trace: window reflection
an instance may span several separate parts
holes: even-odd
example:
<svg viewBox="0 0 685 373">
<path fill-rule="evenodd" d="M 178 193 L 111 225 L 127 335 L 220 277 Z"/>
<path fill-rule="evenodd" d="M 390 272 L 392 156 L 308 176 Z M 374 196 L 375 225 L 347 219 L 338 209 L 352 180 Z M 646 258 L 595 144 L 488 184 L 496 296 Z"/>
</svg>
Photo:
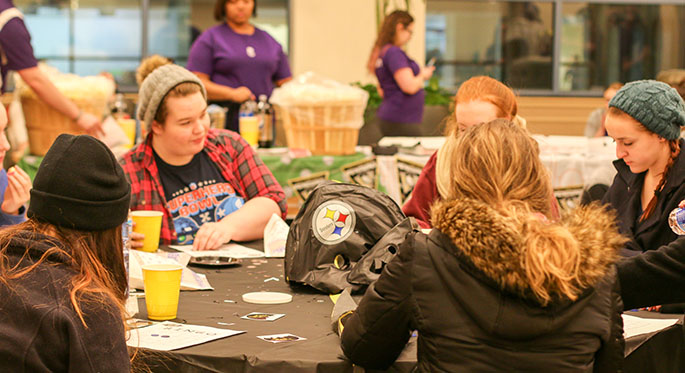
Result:
<svg viewBox="0 0 685 373">
<path fill-rule="evenodd" d="M 488 75 L 502 81 L 515 88 L 540 89 L 552 89 L 553 4 L 549 2 L 530 2 L 458 1 L 432 0 L 427 2 L 426 18 L 426 58 L 439 57 L 435 75 L 439 76 L 441 85 L 455 90 L 462 82 L 474 75 Z"/>
<path fill-rule="evenodd" d="M 189 0 L 151 0 L 150 5 L 148 28 L 148 48 L 149 54 L 159 54 L 173 59 L 177 61 L 180 59 L 187 59 L 189 49 L 193 39 L 199 35 L 200 31 L 198 27 L 192 24 L 191 13 L 192 15 L 191 5 Z M 206 3 L 213 6 L 214 1 L 203 1 L 199 3 Z M 203 6 L 198 8 L 203 9 L 207 7 Z M 211 17 L 211 13 L 206 16 Z"/>
<path fill-rule="evenodd" d="M 685 63 L 685 5 L 657 5 L 569 3 L 562 6 L 563 17 L 560 71 L 560 89 L 565 90 L 602 90 L 613 81 L 626 82 L 641 79 L 654 78 L 660 70 L 682 67 Z"/>
</svg>

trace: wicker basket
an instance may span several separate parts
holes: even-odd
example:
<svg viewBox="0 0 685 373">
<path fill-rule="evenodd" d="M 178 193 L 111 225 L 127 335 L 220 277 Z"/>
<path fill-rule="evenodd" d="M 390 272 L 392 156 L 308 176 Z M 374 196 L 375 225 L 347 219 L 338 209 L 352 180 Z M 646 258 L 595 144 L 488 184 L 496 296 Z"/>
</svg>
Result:
<svg viewBox="0 0 685 373">
<path fill-rule="evenodd" d="M 323 103 L 312 105 L 294 105 L 286 107 L 275 105 L 277 116 L 283 124 L 287 143 L 289 148 L 300 148 L 310 150 L 312 154 L 321 155 L 341 155 L 354 154 L 360 129 L 363 124 L 363 115 L 366 103 L 357 101 L 351 102 L 337 102 Z"/>
<path fill-rule="evenodd" d="M 36 155 L 44 155 L 58 136 L 63 133 L 78 134 L 86 133 L 76 125 L 74 121 L 50 107 L 42 101 L 34 97 L 21 97 L 21 101 L 25 118 L 29 141 L 30 153 Z M 92 114 L 101 119 L 106 109 L 106 101 L 99 98 L 94 98 L 88 99 L 84 98 L 76 99 L 70 99 L 84 112 Z"/>
</svg>

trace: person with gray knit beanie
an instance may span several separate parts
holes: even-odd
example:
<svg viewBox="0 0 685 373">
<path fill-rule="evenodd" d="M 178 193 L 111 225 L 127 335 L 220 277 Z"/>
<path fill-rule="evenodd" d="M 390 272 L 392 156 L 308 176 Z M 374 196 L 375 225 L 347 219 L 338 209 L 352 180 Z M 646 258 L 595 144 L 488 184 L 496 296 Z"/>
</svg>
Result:
<svg viewBox="0 0 685 373">
<path fill-rule="evenodd" d="M 205 87 L 196 75 L 160 56 L 151 56 L 142 62 L 136 74 L 140 85 L 137 115 L 148 132 L 146 139 L 123 156 L 122 165 L 132 189 L 130 206 L 132 210 L 155 210 L 163 213 L 160 243 L 192 245 L 195 250 L 216 249 L 229 241 L 248 241 L 262 238 L 264 227 L 273 214 L 284 217 L 286 210 L 285 194 L 273 175 L 243 138 L 233 131 L 210 129 Z M 131 237 L 134 249 L 142 246 L 143 234 L 133 233 Z"/>
<path fill-rule="evenodd" d="M 677 236 L 670 228 L 668 218 L 671 211 L 685 199 L 685 156 L 682 151 L 684 143 L 680 138 L 681 130 L 685 125 L 685 103 L 675 89 L 664 83 L 653 80 L 641 80 L 628 83 L 618 91 L 609 103 L 605 124 L 607 132 L 616 142 L 616 152 L 618 160 L 613 162 L 618 173 L 603 200 L 616 210 L 621 233 L 631 238 L 623 253 L 627 255 L 635 255 L 647 250 L 652 250 L 676 240 Z"/>
</svg>

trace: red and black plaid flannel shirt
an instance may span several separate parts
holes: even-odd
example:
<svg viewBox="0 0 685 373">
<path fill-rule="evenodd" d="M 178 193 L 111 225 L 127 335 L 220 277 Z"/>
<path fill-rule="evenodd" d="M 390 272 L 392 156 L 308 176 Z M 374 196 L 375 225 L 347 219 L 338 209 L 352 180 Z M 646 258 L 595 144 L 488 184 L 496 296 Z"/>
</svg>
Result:
<svg viewBox="0 0 685 373">
<path fill-rule="evenodd" d="M 284 219 L 286 215 L 286 202 L 285 193 L 272 174 L 242 137 L 233 131 L 210 129 L 203 150 L 216 165 L 224 178 L 235 190 L 237 194 L 243 197 L 246 201 L 256 197 L 266 197 L 275 201 L 281 209 L 281 215 Z M 163 188 L 155 161 L 151 144 L 152 134 L 150 134 L 145 141 L 124 155 L 121 164 L 131 185 L 131 210 L 151 210 L 162 211 L 164 215 L 160 237 L 160 244 L 172 244 L 176 242 L 176 235 L 171 214 L 168 210 Z"/>
</svg>

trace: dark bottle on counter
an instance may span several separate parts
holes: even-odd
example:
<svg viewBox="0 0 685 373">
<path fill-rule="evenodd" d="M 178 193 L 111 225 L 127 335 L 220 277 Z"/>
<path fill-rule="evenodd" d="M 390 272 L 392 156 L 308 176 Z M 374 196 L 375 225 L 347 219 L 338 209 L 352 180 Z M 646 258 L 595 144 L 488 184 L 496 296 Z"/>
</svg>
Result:
<svg viewBox="0 0 685 373">
<path fill-rule="evenodd" d="M 274 138 L 274 120 L 273 109 L 268 102 L 266 95 L 260 95 L 257 107 L 257 112 L 260 118 L 260 131 L 258 143 L 260 148 L 269 148 L 273 146 Z"/>
</svg>

